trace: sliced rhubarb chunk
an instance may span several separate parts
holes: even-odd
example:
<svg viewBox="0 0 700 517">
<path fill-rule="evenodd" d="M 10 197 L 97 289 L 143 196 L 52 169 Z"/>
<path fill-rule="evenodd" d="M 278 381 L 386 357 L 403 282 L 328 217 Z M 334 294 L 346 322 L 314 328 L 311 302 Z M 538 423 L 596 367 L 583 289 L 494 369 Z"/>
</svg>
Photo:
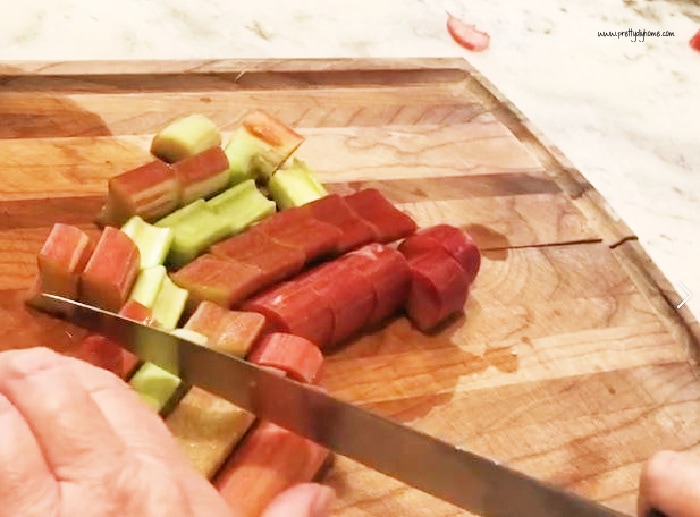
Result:
<svg viewBox="0 0 700 517">
<path fill-rule="evenodd" d="M 271 286 L 280 281 L 291 277 L 301 271 L 306 261 L 306 254 L 298 248 L 281 243 L 254 227 L 241 234 L 225 240 L 211 247 L 210 252 L 214 255 L 233 260 L 258 267 L 262 271 L 260 281 L 260 289 Z"/>
<path fill-rule="evenodd" d="M 292 333 L 310 340 L 318 347 L 324 347 L 330 343 L 333 333 L 333 313 L 328 304 L 328 300 L 325 300 L 313 290 L 303 287 L 298 282 L 293 281 L 283 283 L 252 298 L 242 306 L 242 310 L 258 312 L 266 317 L 266 330 Z"/>
<path fill-rule="evenodd" d="M 416 225 L 412 218 L 398 209 L 383 196 L 379 190 L 370 187 L 345 197 L 347 203 L 357 215 L 372 224 L 378 237 L 378 242 L 387 243 L 409 236 L 417 229 Z"/>
<path fill-rule="evenodd" d="M 465 231 L 450 225 L 441 224 L 426 229 L 422 229 L 407 238 L 398 246 L 398 250 L 410 260 L 417 255 L 436 249 L 442 249 L 449 254 L 460 265 L 467 275 L 467 280 L 470 285 L 476 277 L 480 268 L 481 260 L 480 252 L 472 237 Z"/>
<path fill-rule="evenodd" d="M 267 180 L 291 155 L 303 142 L 303 137 L 263 110 L 254 110 L 244 117 L 241 125 L 235 132 L 226 149 L 230 164 L 230 183 L 234 184 L 245 179 L 261 177 Z"/>
<path fill-rule="evenodd" d="M 106 211 L 108 219 L 105 223 L 120 226 L 133 216 L 139 216 L 147 222 L 156 220 L 175 210 L 178 205 L 178 183 L 174 172 L 169 165 L 159 160 L 149 163 L 121 174 L 109 180 L 108 185 L 109 197 Z"/>
<path fill-rule="evenodd" d="M 276 204 L 264 196 L 256 186 L 253 179 L 244 181 L 216 196 L 207 202 L 211 209 L 225 220 L 228 226 L 230 235 L 236 235 L 260 220 L 276 212 Z"/>
<path fill-rule="evenodd" d="M 252 429 L 229 458 L 215 479 L 214 484 L 221 495 L 239 517 L 259 517 L 274 498 L 281 492 L 296 484 L 311 481 L 327 459 L 329 451 L 319 445 L 269 422 L 261 422 L 258 426 Z"/>
<path fill-rule="evenodd" d="M 153 315 L 152 310 L 148 307 L 134 300 L 128 300 L 119 313 L 123 317 L 148 325 L 154 325 L 155 321 Z"/>
<path fill-rule="evenodd" d="M 133 240 L 139 250 L 140 256 L 140 268 L 141 270 L 157 266 L 164 263 L 168 253 L 172 240 L 172 231 L 168 228 L 159 228 L 146 222 L 138 216 L 134 216 L 122 227 L 122 231 Z"/>
<path fill-rule="evenodd" d="M 151 153 L 167 162 L 175 162 L 202 152 L 214 147 L 221 147 L 221 135 L 215 123 L 208 118 L 200 114 L 195 114 L 177 119 L 171 122 L 154 137 L 151 146 Z"/>
<path fill-rule="evenodd" d="M 245 356 L 263 329 L 265 322 L 264 316 L 258 313 L 252 312 L 231 311 L 209 301 L 202 301 L 185 325 L 185 329 L 195 331 L 207 337 L 209 347 L 224 352 L 241 357 Z"/>
<path fill-rule="evenodd" d="M 375 306 L 375 294 L 371 282 L 361 273 L 350 267 L 346 267 L 347 262 L 335 260 L 321 265 L 312 270 L 297 281 L 303 289 L 313 289 L 321 299 L 326 300 L 333 313 L 333 330 L 329 345 L 339 343 L 360 331 L 367 322 L 372 314 Z"/>
<path fill-rule="evenodd" d="M 206 478 L 211 478 L 224 463 L 231 452 L 256 419 L 254 415 L 195 386 L 181 399 L 174 410 L 165 420 L 166 425 L 192 466 Z"/>
<path fill-rule="evenodd" d="M 135 301 L 151 309 L 154 305 L 162 284 L 167 275 L 167 271 L 164 265 L 159 265 L 140 271 L 129 296 L 129 300 Z"/>
<path fill-rule="evenodd" d="M 342 233 L 339 242 L 339 253 L 344 253 L 358 247 L 378 240 L 379 236 L 376 232 L 375 227 L 357 215 L 350 207 L 343 197 L 337 194 L 330 194 L 306 205 L 314 219 L 336 226 Z"/>
<path fill-rule="evenodd" d="M 343 233 L 335 226 L 310 218 L 305 218 L 286 225 L 266 226 L 258 228 L 270 237 L 285 245 L 300 249 L 305 254 L 306 263 L 313 262 L 324 257 L 338 254 L 338 245 Z"/>
<path fill-rule="evenodd" d="M 34 294 L 46 293 L 73 299 L 78 298 L 80 276 L 93 251 L 93 245 L 89 237 L 79 228 L 61 223 L 55 223 L 37 258 L 39 274 Z M 31 301 L 36 305 L 46 306 L 51 305 L 44 302 Z"/>
<path fill-rule="evenodd" d="M 323 355 L 317 346 L 312 342 L 302 337 L 287 333 L 274 332 L 266 334 L 255 346 L 246 360 L 264 366 L 268 366 L 282 370 L 291 378 L 301 382 L 316 383 L 323 363 Z"/>
<path fill-rule="evenodd" d="M 291 166 L 282 168 L 276 171 L 271 177 L 268 184 L 268 189 L 272 198 L 281 209 L 285 209 L 306 204 L 327 195 L 328 193 L 324 186 L 316 179 L 313 173 L 303 161 L 294 158 Z"/>
<path fill-rule="evenodd" d="M 179 320 L 185 309 L 189 294 L 187 290 L 179 287 L 166 275 L 163 279 L 160 288 L 153 304 L 152 313 L 157 325 L 161 328 L 169 330 L 175 329 Z"/>
<path fill-rule="evenodd" d="M 103 230 L 92 255 L 86 265 L 81 277 L 80 290 L 80 298 L 84 302 L 116 313 L 126 301 L 138 273 L 140 258 L 138 249 L 132 240 L 123 232 L 113 227 L 107 227 Z"/>
<path fill-rule="evenodd" d="M 229 236 L 229 228 L 225 220 L 220 217 L 208 206 L 204 200 L 201 199 L 190 204 L 156 223 L 157 227 L 167 227 L 172 229 L 173 239 L 167 261 L 175 267 L 179 267 L 190 262 L 214 243 Z"/>
<path fill-rule="evenodd" d="M 130 379 L 129 383 L 134 390 L 141 396 L 144 401 L 156 411 L 160 413 L 166 408 L 177 391 L 181 383 L 180 379 L 176 376 L 152 363 L 144 363 L 134 374 Z"/>
<path fill-rule="evenodd" d="M 189 341 L 198 345 L 208 347 L 209 343 L 209 339 L 203 334 L 195 331 L 191 329 L 182 328 L 178 328 L 170 331 L 173 336 Z"/>
<path fill-rule="evenodd" d="M 171 275 L 172 280 L 179 286 L 189 291 L 193 307 L 203 300 L 208 300 L 223 306 L 233 308 L 257 290 L 262 272 L 257 267 L 231 260 L 223 259 L 206 253 Z"/>
<path fill-rule="evenodd" d="M 469 283 L 466 274 L 459 264 L 444 250 L 437 248 L 425 253 L 417 255 L 408 262 L 411 274 L 411 286 L 410 293 L 405 306 L 406 313 L 415 326 L 422 331 L 428 331 L 433 329 L 453 315 L 463 310 L 468 293 Z"/>
<path fill-rule="evenodd" d="M 172 167 L 176 174 L 179 188 L 179 206 L 186 205 L 201 198 L 207 198 L 224 190 L 228 185 L 229 177 L 228 170 L 229 166 L 226 154 L 220 147 L 214 147 L 186 158 L 173 164 Z"/>
<path fill-rule="evenodd" d="M 364 246 L 341 257 L 340 261 L 345 262 L 346 268 L 362 273 L 372 286 L 375 296 L 375 303 L 373 311 L 367 322 L 367 325 L 375 325 L 398 312 L 403 306 L 408 296 L 410 285 L 410 275 L 407 262 L 403 255 L 391 247 L 375 243 Z"/>
</svg>

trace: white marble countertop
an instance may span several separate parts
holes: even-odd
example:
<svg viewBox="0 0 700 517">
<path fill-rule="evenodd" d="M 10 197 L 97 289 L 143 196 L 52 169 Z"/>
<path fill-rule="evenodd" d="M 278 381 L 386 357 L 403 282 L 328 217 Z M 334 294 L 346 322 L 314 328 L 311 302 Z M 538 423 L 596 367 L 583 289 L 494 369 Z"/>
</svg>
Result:
<svg viewBox="0 0 700 517">
<path fill-rule="evenodd" d="M 0 0 L 3 16 L 0 20 L 0 60 L 40 60 L 337 57 L 465 57 L 498 88 L 577 166 L 635 232 L 651 256 L 677 288 L 682 284 L 695 293 L 687 305 L 700 320 L 700 53 L 691 50 L 688 41 L 700 27 L 700 6 L 696 0 L 607 0 L 599 2 L 552 0 L 521 2 L 514 0 L 354 0 L 247 1 L 122 0 L 118 3 L 105 0 L 23 0 L 18 8 L 14 1 Z M 491 34 L 491 47 L 483 53 L 471 53 L 454 44 L 444 27 L 448 10 Z M 674 31 L 673 37 L 617 38 L 598 37 L 598 32 L 623 30 Z"/>
</svg>

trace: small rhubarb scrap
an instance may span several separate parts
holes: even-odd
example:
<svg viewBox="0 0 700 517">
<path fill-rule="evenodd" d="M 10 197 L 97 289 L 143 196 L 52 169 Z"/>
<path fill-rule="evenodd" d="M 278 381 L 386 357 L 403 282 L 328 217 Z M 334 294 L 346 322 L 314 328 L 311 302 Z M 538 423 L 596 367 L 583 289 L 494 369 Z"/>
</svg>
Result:
<svg viewBox="0 0 700 517">
<path fill-rule="evenodd" d="M 138 273 L 140 261 L 139 251 L 134 242 L 122 231 L 112 227 L 105 227 L 102 232 L 97 244 L 81 276 L 80 297 L 83 302 L 113 312 L 119 311 L 126 301 Z"/>
<path fill-rule="evenodd" d="M 215 147 L 173 163 L 172 167 L 175 172 L 178 182 L 179 190 L 178 205 L 183 206 L 202 198 L 207 198 L 224 190 L 228 186 L 229 180 L 228 167 L 229 169 L 228 159 L 224 151 L 219 147 Z"/>
<path fill-rule="evenodd" d="M 242 120 L 241 125 L 235 132 L 225 151 L 228 157 L 230 166 L 229 172 L 230 176 L 229 183 L 233 185 L 246 179 L 259 178 L 266 182 L 272 174 L 280 168 L 301 144 L 304 138 L 293 130 L 268 113 L 262 110 L 254 110 L 246 115 Z"/>
<path fill-rule="evenodd" d="M 244 358 L 263 329 L 265 322 L 264 318 L 261 314 L 252 312 L 231 311 L 219 305 L 205 300 L 199 304 L 197 308 L 183 328 L 197 332 L 207 337 L 208 346 L 213 349 Z"/>
<path fill-rule="evenodd" d="M 271 196 L 281 209 L 285 209 L 306 204 L 327 195 L 328 193 L 324 186 L 317 180 L 315 176 L 306 163 L 295 158 L 291 166 L 281 168 L 274 173 L 269 180 L 268 187 Z"/>
<path fill-rule="evenodd" d="M 138 216 L 130 218 L 122 228 L 123 232 L 134 241 L 139 250 L 140 256 L 140 269 L 142 270 L 160 265 L 164 263 L 168 253 L 172 240 L 172 231 L 168 228 L 159 228 L 146 222 Z"/>
<path fill-rule="evenodd" d="M 475 26 L 467 23 L 460 19 L 452 15 L 448 14 L 447 29 L 454 41 L 467 50 L 476 51 L 482 51 L 488 48 L 490 41 L 490 37 L 488 33 L 477 30 Z"/>
<path fill-rule="evenodd" d="M 194 114 L 173 120 L 153 138 L 151 146 L 151 153 L 166 162 L 173 163 L 215 147 L 221 146 L 222 139 L 218 128 L 213 121 L 201 114 Z"/>
<path fill-rule="evenodd" d="M 263 366 L 273 367 L 283 371 L 291 378 L 300 382 L 317 383 L 317 377 L 320 373 L 323 362 L 323 356 L 317 345 L 302 337 L 287 333 L 274 332 L 266 334 L 256 345 L 247 358 L 251 362 Z"/>
</svg>

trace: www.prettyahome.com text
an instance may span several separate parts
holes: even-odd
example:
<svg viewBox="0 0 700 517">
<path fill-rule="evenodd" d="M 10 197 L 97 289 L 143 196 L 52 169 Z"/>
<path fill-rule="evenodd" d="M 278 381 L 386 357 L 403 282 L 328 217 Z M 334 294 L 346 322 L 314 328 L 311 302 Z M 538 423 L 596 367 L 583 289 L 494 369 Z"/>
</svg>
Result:
<svg viewBox="0 0 700 517">
<path fill-rule="evenodd" d="M 671 31 L 651 31 L 644 29 L 636 30 L 630 29 L 622 31 L 598 31 L 598 37 L 608 37 L 620 39 L 621 38 L 629 38 L 634 42 L 644 42 L 645 38 L 658 37 L 672 37 L 676 35 Z"/>
</svg>

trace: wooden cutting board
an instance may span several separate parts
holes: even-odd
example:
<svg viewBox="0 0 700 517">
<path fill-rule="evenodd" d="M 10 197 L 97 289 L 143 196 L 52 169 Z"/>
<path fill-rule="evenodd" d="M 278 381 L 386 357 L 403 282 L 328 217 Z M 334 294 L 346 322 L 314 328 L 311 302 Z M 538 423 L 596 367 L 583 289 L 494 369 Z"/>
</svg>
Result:
<svg viewBox="0 0 700 517">
<path fill-rule="evenodd" d="M 69 351 L 81 338 L 82 332 L 24 307 L 23 299 L 35 276 L 35 256 L 55 220 L 87 227 L 106 196 L 106 179 L 147 161 L 151 136 L 172 118 L 200 111 L 229 132 L 244 111 L 259 107 L 269 111 L 308 137 L 298 154 L 312 166 L 333 192 L 376 186 L 423 226 L 444 222 L 470 229 L 483 251 L 484 261 L 463 315 L 432 336 L 421 335 L 400 317 L 372 335 L 363 336 L 327 358 L 324 385 L 334 394 L 449 441 L 632 514 L 641 463 L 659 448 L 694 449 L 700 441 L 700 384 L 695 359 L 700 328 L 687 309 L 674 309 L 680 298 L 638 244 L 637 238 L 574 167 L 554 148 L 489 83 L 462 60 L 315 60 L 303 61 L 116 62 L 0 64 L 0 342 L 4 348 L 46 345 Z M 325 478 L 340 494 L 334 516 L 453 516 L 467 513 L 340 457 Z"/>
</svg>

